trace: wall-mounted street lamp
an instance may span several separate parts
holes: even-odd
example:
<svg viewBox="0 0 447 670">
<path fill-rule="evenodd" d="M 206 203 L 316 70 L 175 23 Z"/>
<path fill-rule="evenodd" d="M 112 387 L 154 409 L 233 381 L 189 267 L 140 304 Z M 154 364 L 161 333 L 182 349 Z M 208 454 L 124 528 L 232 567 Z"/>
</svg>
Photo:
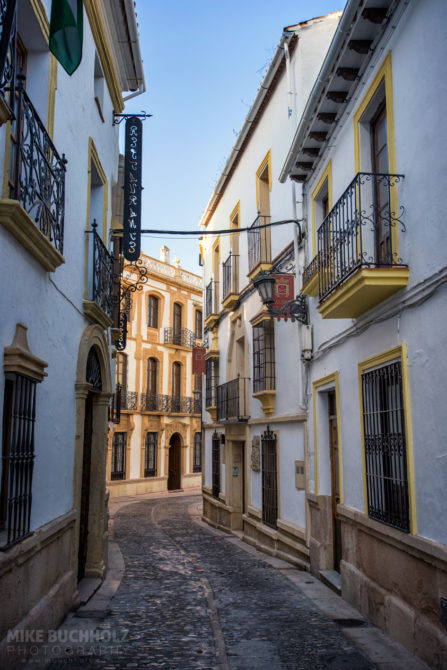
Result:
<svg viewBox="0 0 447 670">
<path fill-rule="evenodd" d="M 300 294 L 295 299 L 287 301 L 283 306 L 278 309 L 274 307 L 275 299 L 274 291 L 276 278 L 275 275 L 261 270 L 259 276 L 252 281 L 258 292 L 262 302 L 266 306 L 269 316 L 288 319 L 289 318 L 293 321 L 297 320 L 304 324 L 308 324 L 308 314 L 307 301 L 305 296 Z"/>
</svg>

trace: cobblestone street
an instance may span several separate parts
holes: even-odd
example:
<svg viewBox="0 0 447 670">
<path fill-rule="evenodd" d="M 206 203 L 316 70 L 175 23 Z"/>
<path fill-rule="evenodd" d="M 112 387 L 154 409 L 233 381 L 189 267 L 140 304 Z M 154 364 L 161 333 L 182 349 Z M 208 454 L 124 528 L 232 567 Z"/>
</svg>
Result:
<svg viewBox="0 0 447 670">
<path fill-rule="evenodd" d="M 311 575 L 296 570 L 282 561 L 270 558 L 243 544 L 239 539 L 208 527 L 200 521 L 201 501 L 199 496 L 152 498 L 119 505 L 114 500 L 113 539 L 118 543 L 126 565 L 121 582 L 112 599 L 105 601 L 96 595 L 88 604 L 70 616 L 60 630 L 67 630 L 67 643 L 89 640 L 84 644 L 49 645 L 29 662 L 29 668 L 45 667 L 51 670 L 62 668 L 138 668 L 264 670 L 338 668 L 423 668 L 423 664 L 409 662 L 405 652 L 389 643 L 386 657 L 380 657 L 380 644 L 376 647 L 377 659 L 388 663 L 372 662 L 356 643 L 342 631 L 351 626 L 353 632 L 369 630 L 378 635 L 383 635 L 366 624 L 359 626 L 360 615 L 346 606 L 339 604 L 340 599 L 329 591 L 323 600 L 332 613 L 332 621 L 303 591 L 308 588 L 318 597 L 319 589 L 327 589 Z M 69 636 L 72 630 L 90 631 L 90 637 Z"/>
</svg>

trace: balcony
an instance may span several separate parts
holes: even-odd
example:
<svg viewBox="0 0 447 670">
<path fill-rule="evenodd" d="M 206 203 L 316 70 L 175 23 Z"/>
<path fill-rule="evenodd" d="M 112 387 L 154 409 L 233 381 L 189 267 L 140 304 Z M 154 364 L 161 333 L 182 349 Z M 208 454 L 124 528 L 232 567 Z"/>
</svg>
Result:
<svg viewBox="0 0 447 670">
<path fill-rule="evenodd" d="M 239 256 L 230 253 L 228 259 L 222 264 L 223 278 L 223 295 L 222 306 L 227 309 L 233 309 L 239 298 Z"/>
<path fill-rule="evenodd" d="M 9 102 L 5 93 L 14 90 L 14 82 L 16 55 L 16 0 L 3 0 L 0 4 L 0 124 L 2 124 L 14 116 Z"/>
<path fill-rule="evenodd" d="M 270 227 L 265 225 L 270 223 L 271 217 L 259 215 L 255 220 L 247 232 L 248 240 L 248 262 L 249 272 L 248 277 L 250 281 L 256 278 L 262 270 L 267 271 L 271 270 L 271 242 Z"/>
<path fill-rule="evenodd" d="M 18 77 L 18 84 L 15 96 L 15 121 L 11 123 L 9 173 L 8 171 L 9 197 L 0 199 L 0 222 L 41 265 L 47 271 L 53 271 L 64 262 L 63 251 L 64 223 L 65 183 L 66 162 L 64 155 L 60 156 L 29 98 L 24 88 L 24 75 Z"/>
<path fill-rule="evenodd" d="M 121 410 L 130 411 L 136 411 L 138 406 L 138 392 L 129 392 L 122 388 L 121 394 Z"/>
<path fill-rule="evenodd" d="M 205 326 L 208 328 L 213 328 L 219 317 L 219 283 L 211 279 L 205 290 Z"/>
<path fill-rule="evenodd" d="M 217 387 L 217 421 L 247 422 L 249 418 L 249 404 L 248 400 L 250 387 L 250 379 L 246 378 L 239 377 L 221 385 Z"/>
<path fill-rule="evenodd" d="M 97 227 L 96 220 L 92 225 L 92 230 L 85 233 L 90 236 L 88 274 L 88 300 L 83 300 L 83 308 L 86 315 L 104 328 L 107 328 L 113 324 L 113 318 L 114 308 L 113 299 L 114 287 L 113 276 L 114 278 L 113 267 L 114 263 L 113 258 L 109 253 L 101 238 L 96 231 Z"/>
<path fill-rule="evenodd" d="M 164 344 L 189 348 L 193 348 L 195 346 L 196 340 L 195 334 L 190 330 L 186 328 L 175 329 L 171 327 L 164 327 Z"/>
<path fill-rule="evenodd" d="M 405 232 L 405 227 L 399 217 L 397 202 L 397 188 L 402 179 L 403 175 L 358 173 L 321 225 L 318 231 L 318 251 L 319 311 L 323 318 L 356 318 L 407 285 L 409 273 L 408 266 L 401 262 L 398 246 L 399 227 Z"/>
<path fill-rule="evenodd" d="M 194 392 L 194 397 L 186 397 L 157 394 L 141 394 L 140 398 L 141 402 L 141 410 L 145 412 L 168 413 L 197 414 L 201 414 L 201 396 L 200 392 Z"/>
<path fill-rule="evenodd" d="M 301 293 L 306 296 L 315 297 L 318 295 L 319 283 L 319 277 L 318 273 L 319 269 L 319 259 L 320 257 L 318 253 L 314 258 L 303 271 L 302 280 L 302 284 Z"/>
</svg>

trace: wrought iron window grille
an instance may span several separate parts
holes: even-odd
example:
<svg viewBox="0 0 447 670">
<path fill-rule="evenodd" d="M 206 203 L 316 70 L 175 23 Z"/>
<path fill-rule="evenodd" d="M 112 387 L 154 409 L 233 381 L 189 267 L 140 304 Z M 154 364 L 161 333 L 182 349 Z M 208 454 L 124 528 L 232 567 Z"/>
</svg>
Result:
<svg viewBox="0 0 447 670">
<path fill-rule="evenodd" d="M 15 85 L 16 50 L 17 28 L 17 4 L 16 0 L 0 0 L 0 93 L 8 105 L 12 118 L 14 115 L 14 107 L 13 96 Z M 4 95 L 9 92 L 9 95 Z"/>
<path fill-rule="evenodd" d="M 6 373 L 5 378 L 3 421 L 2 472 L 0 502 L 0 549 L 6 549 L 30 535 L 30 524 L 32 497 L 32 483 L 35 454 L 34 445 L 34 429 L 36 417 L 36 393 L 37 381 L 25 376 L 15 373 Z"/>
<path fill-rule="evenodd" d="M 393 228 L 399 226 L 403 233 L 406 229 L 401 217 L 405 209 L 401 206 L 398 212 L 393 211 L 393 193 L 405 176 L 400 174 L 366 173 L 362 172 L 357 174 L 325 219 L 317 232 L 318 248 L 319 300 L 324 299 L 346 280 L 360 267 L 378 268 L 385 267 L 407 267 L 398 256 L 397 250 L 393 248 Z M 383 204 L 378 206 L 379 201 Z"/>
<path fill-rule="evenodd" d="M 219 382 L 219 360 L 217 357 L 213 357 L 206 360 L 206 376 L 205 399 L 205 407 L 215 407 L 217 404 L 217 389 Z"/>
<path fill-rule="evenodd" d="M 145 440 L 145 456 L 144 473 L 144 477 L 157 477 L 157 451 L 158 433 L 154 432 L 147 432 Z"/>
<path fill-rule="evenodd" d="M 401 362 L 396 361 L 382 367 L 362 373 L 362 386 L 363 422 L 368 511 L 370 517 L 406 532 L 410 532 L 408 481 L 405 424 L 403 397 Z"/>
<path fill-rule="evenodd" d="M 274 323 L 269 319 L 266 319 L 253 327 L 253 392 L 255 393 L 266 390 L 273 390 L 276 388 L 275 365 Z"/>
<path fill-rule="evenodd" d="M 63 253 L 65 201 L 65 175 L 67 161 L 64 154 L 60 156 L 24 88 L 25 75 L 19 74 L 17 78 L 15 105 L 15 137 L 11 136 L 11 169 L 9 175 L 9 194 L 11 199 L 18 200 L 24 209 L 42 233 L 62 255 Z"/>
<path fill-rule="evenodd" d="M 262 519 L 263 523 L 274 528 L 277 527 L 278 508 L 277 493 L 277 444 L 276 437 L 268 425 L 266 430 L 261 437 L 262 461 Z"/>
<path fill-rule="evenodd" d="M 217 431 L 215 431 L 212 437 L 212 496 L 217 499 L 219 498 L 220 486 L 220 437 L 217 433 Z"/>
<path fill-rule="evenodd" d="M 223 292 L 222 296 L 224 300 L 230 293 L 238 293 L 239 258 L 239 255 L 235 255 L 230 251 L 229 257 L 227 259 L 222 265 Z"/>
<path fill-rule="evenodd" d="M 212 279 L 206 287 L 205 292 L 205 314 L 206 318 L 213 314 L 219 314 L 218 294 L 219 296 L 219 282 Z"/>
<path fill-rule="evenodd" d="M 201 455 L 202 441 L 202 436 L 200 432 L 196 432 L 194 435 L 193 458 L 193 473 L 200 473 L 202 470 L 202 459 Z"/>
<path fill-rule="evenodd" d="M 122 432 L 114 433 L 112 444 L 111 474 L 111 480 L 122 480 L 126 479 L 126 452 L 127 434 Z"/>
<path fill-rule="evenodd" d="M 224 421 L 244 422 L 249 420 L 249 408 L 248 397 L 250 386 L 250 378 L 238 377 L 217 387 L 217 417 L 218 421 Z"/>
</svg>

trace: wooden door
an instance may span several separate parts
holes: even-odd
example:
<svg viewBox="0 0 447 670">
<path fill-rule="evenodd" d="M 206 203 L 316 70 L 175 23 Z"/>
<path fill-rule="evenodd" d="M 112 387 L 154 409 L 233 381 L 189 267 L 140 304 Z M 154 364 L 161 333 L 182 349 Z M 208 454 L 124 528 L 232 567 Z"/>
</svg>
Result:
<svg viewBox="0 0 447 670">
<path fill-rule="evenodd" d="M 333 566 L 335 570 L 340 571 L 340 562 L 342 555 L 341 528 L 341 522 L 338 515 L 337 506 L 340 501 L 339 455 L 338 434 L 336 406 L 336 397 L 335 392 L 331 391 L 328 395 L 329 427 L 331 470 L 332 508 L 333 524 Z"/>
</svg>

